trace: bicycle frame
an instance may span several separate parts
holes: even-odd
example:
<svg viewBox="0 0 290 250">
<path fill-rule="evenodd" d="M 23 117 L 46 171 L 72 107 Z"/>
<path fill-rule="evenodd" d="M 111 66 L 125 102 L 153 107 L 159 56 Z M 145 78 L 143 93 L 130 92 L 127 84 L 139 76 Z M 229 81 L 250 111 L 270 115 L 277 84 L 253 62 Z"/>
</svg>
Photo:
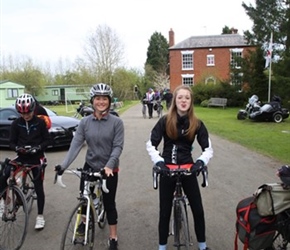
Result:
<svg viewBox="0 0 290 250">
<path fill-rule="evenodd" d="M 22 162 L 18 162 L 14 160 L 12 160 L 8 163 L 16 168 L 14 173 L 17 185 L 20 187 L 26 198 L 28 210 L 28 213 L 32 212 L 31 211 L 34 199 L 36 199 L 35 195 L 34 182 L 34 181 L 42 175 L 42 171 L 46 166 L 46 159 L 45 157 L 41 159 L 40 160 L 40 164 L 23 164 Z M 39 171 L 38 175 L 34 178 L 32 172 L 31 172 L 33 168 L 37 168 L 40 170 Z"/>
</svg>

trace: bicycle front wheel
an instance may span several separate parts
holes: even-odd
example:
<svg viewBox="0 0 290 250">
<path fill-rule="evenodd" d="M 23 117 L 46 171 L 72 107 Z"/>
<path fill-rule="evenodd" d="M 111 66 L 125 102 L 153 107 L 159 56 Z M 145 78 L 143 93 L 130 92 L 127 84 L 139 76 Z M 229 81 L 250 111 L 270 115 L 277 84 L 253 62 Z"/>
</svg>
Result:
<svg viewBox="0 0 290 250">
<path fill-rule="evenodd" d="M 189 228 L 188 223 L 188 219 L 186 207 L 184 200 L 177 200 L 176 202 L 175 200 L 174 211 L 174 244 L 177 248 L 179 250 L 184 249 L 189 250 L 190 244 Z"/>
<path fill-rule="evenodd" d="M 158 112 L 158 118 L 162 117 L 163 113 L 163 108 L 164 107 L 160 106 Z"/>
<path fill-rule="evenodd" d="M 24 195 L 20 189 L 20 188 L 16 186 L 5 188 L 7 189 L 0 194 L 0 200 L 4 200 L 4 209 L 3 213 L 0 218 L 0 250 L 19 250 L 24 242 L 27 231 L 28 221 L 28 214 L 26 201 Z"/>
<path fill-rule="evenodd" d="M 62 236 L 60 250 L 74 250 L 83 249 L 81 250 L 87 249 L 92 250 L 94 246 L 95 224 L 94 211 L 92 210 L 96 209 L 92 206 L 90 208 L 89 223 L 87 232 L 85 229 L 87 227 L 84 223 L 86 218 L 85 214 L 86 214 L 87 201 L 83 200 L 74 208 L 69 218 Z"/>
<path fill-rule="evenodd" d="M 142 114 L 144 119 L 146 119 L 146 106 L 143 105 L 142 110 Z"/>
</svg>

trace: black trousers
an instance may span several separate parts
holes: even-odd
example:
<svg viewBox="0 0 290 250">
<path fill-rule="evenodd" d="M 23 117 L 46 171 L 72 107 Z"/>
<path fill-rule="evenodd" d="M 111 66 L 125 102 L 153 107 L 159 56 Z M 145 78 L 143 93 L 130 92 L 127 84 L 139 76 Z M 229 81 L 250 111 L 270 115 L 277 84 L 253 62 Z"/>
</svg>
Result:
<svg viewBox="0 0 290 250">
<path fill-rule="evenodd" d="M 107 181 L 106 183 L 108 190 L 109 188 L 109 193 L 107 193 L 103 192 L 104 209 L 105 209 L 107 216 L 108 224 L 111 225 L 116 225 L 118 220 L 118 215 L 116 207 L 116 203 L 115 201 L 117 188 L 118 180 L 118 172 L 113 172 L 114 176 L 107 177 Z M 84 187 L 84 183 L 83 179 L 81 179 L 80 186 L 80 191 L 83 191 Z M 84 169 L 87 170 L 91 167 L 87 164 L 85 164 Z"/>
<path fill-rule="evenodd" d="M 153 103 L 147 103 L 148 110 L 149 118 L 151 117 L 152 119 L 153 113 Z"/>
</svg>

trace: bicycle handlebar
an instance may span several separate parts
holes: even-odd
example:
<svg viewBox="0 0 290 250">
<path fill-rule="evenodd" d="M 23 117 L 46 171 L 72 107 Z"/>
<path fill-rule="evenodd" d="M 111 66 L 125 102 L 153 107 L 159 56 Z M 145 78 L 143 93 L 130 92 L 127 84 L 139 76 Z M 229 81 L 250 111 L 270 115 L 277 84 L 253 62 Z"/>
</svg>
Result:
<svg viewBox="0 0 290 250">
<path fill-rule="evenodd" d="M 23 147 L 16 147 L 16 152 L 19 152 L 23 154 L 33 154 L 37 153 L 40 149 L 40 147 L 35 147 L 28 145 L 27 145 Z"/>
<path fill-rule="evenodd" d="M 158 175 L 166 175 L 171 177 L 179 175 L 179 176 L 184 175 L 190 175 L 194 173 L 195 173 L 188 169 L 177 168 L 175 169 L 170 169 L 168 168 L 167 170 L 163 169 L 161 170 L 158 166 L 154 165 L 152 174 L 153 176 L 153 187 L 154 189 L 158 189 Z M 208 170 L 207 166 L 204 166 L 204 167 L 201 171 L 203 179 L 201 186 L 203 187 L 207 187 L 208 185 Z"/>
<path fill-rule="evenodd" d="M 98 170 L 97 172 L 93 172 L 81 169 L 81 168 L 77 169 L 69 169 L 64 171 L 64 173 L 67 173 L 74 174 L 80 178 L 81 178 L 82 175 L 85 175 L 85 179 L 88 177 L 96 177 L 101 180 L 102 185 L 102 189 L 105 193 L 109 193 L 109 189 L 107 188 L 106 181 L 106 176 L 104 172 L 104 169 Z M 57 171 L 55 174 L 54 184 L 56 183 L 63 188 L 66 188 L 66 186 L 63 182 L 62 179 L 62 175 L 58 175 Z"/>
</svg>

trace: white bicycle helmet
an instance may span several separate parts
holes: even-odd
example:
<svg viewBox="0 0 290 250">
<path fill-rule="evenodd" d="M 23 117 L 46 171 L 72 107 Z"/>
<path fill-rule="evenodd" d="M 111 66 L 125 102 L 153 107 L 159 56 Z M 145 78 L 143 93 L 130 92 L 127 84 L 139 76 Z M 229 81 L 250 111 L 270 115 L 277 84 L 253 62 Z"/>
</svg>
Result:
<svg viewBox="0 0 290 250">
<path fill-rule="evenodd" d="M 34 99 L 32 95 L 28 94 L 22 94 L 16 99 L 15 106 L 17 111 L 22 114 L 25 113 L 29 113 L 34 111 L 36 104 Z"/>
<path fill-rule="evenodd" d="M 93 85 L 93 86 L 90 90 L 90 97 L 93 98 L 96 96 L 109 96 L 111 99 L 113 95 L 113 92 L 110 86 L 104 83 L 100 83 Z"/>
</svg>

